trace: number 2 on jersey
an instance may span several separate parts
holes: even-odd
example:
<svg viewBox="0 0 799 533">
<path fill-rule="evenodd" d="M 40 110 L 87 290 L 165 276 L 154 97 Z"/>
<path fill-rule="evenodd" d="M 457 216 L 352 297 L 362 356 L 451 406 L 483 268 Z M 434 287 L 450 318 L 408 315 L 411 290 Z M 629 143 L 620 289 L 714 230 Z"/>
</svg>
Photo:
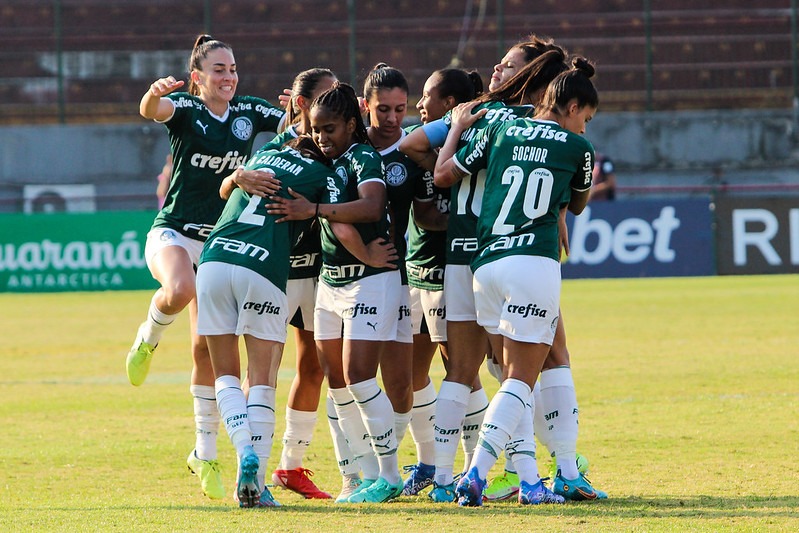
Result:
<svg viewBox="0 0 799 533">
<path fill-rule="evenodd" d="M 265 221 L 265 215 L 260 215 L 255 213 L 256 209 L 263 198 L 256 196 L 252 196 L 247 205 L 242 211 L 242 212 L 238 218 L 238 222 L 248 224 L 259 226 L 263 226 Z"/>
</svg>

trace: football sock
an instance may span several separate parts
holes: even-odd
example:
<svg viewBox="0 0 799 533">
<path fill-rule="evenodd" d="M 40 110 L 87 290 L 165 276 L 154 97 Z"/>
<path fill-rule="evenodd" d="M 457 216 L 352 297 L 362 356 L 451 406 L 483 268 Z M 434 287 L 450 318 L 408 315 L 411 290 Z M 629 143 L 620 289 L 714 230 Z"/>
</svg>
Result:
<svg viewBox="0 0 799 533">
<path fill-rule="evenodd" d="M 315 411 L 309 412 L 296 410 L 286 407 L 286 415 L 285 413 L 286 427 L 282 441 L 282 450 L 280 464 L 280 469 L 290 470 L 302 467 L 304 455 L 310 445 L 317 419 L 317 414 Z"/>
<path fill-rule="evenodd" d="M 214 386 L 191 384 L 190 391 L 193 396 L 193 402 L 195 421 L 195 452 L 198 459 L 205 460 L 215 460 L 217 456 L 217 437 L 221 419 L 217 402 Z"/>
<path fill-rule="evenodd" d="M 447 485 L 453 483 L 453 473 L 455 457 L 457 450 L 459 438 L 471 391 L 469 386 L 446 380 L 442 382 L 436 402 L 434 432 L 435 430 L 435 482 L 440 485 Z"/>
<path fill-rule="evenodd" d="M 479 436 L 479 434 L 489 402 L 485 390 L 481 388 L 470 393 L 465 417 L 463 421 L 461 437 L 461 443 L 464 454 L 464 472 L 468 471 Z"/>
<path fill-rule="evenodd" d="M 395 484 L 401 481 L 398 464 L 396 439 L 394 433 L 394 413 L 390 401 L 385 393 L 378 386 L 376 377 L 346 386 L 355 400 L 371 439 L 372 447 L 377 457 L 380 468 L 380 476 L 390 483 Z"/>
<path fill-rule="evenodd" d="M 418 391 L 414 392 L 412 415 L 410 423 L 410 431 L 416 447 L 418 462 L 430 465 L 434 464 L 435 456 L 435 443 L 434 425 L 435 413 L 436 391 L 431 380 L 425 387 Z"/>
<path fill-rule="evenodd" d="M 369 436 L 370 434 L 365 425 L 359 409 L 352 395 L 346 387 L 341 389 L 329 389 L 329 393 L 333 399 L 340 426 L 346 438 L 352 453 L 357 460 L 362 471 L 365 479 L 377 479 L 379 475 L 379 465 L 375 454 L 372 448 Z"/>
<path fill-rule="evenodd" d="M 533 395 L 531 394 L 530 399 L 520 420 L 508 443 L 505 448 L 505 452 L 519 476 L 520 480 L 530 484 L 536 484 L 540 478 L 538 472 L 536 460 L 536 446 L 533 428 L 532 410 L 533 406 L 529 403 L 533 401 Z"/>
<path fill-rule="evenodd" d="M 155 303 L 155 296 L 154 294 L 149 306 L 147 319 L 143 324 L 140 330 L 143 341 L 153 346 L 157 345 L 160 341 L 164 331 L 177 318 L 178 314 L 170 315 L 161 312 L 157 307 Z"/>
<path fill-rule="evenodd" d="M 486 413 L 474 459 L 470 467 L 476 467 L 481 479 L 485 479 L 488 472 L 501 454 L 524 414 L 531 396 L 531 389 L 527 384 L 519 380 L 510 378 L 505 380 L 492 400 Z"/>
<path fill-rule="evenodd" d="M 329 393 L 326 399 L 326 406 L 328 422 L 329 427 L 333 441 L 334 451 L 338 464 L 341 475 L 347 477 L 357 477 L 360 469 L 359 465 L 349 446 L 345 435 L 340 426 L 333 399 Z"/>
<path fill-rule="evenodd" d="M 579 474 L 576 464 L 576 443 L 578 435 L 578 413 L 576 396 L 572 374 L 570 367 L 559 367 L 541 372 L 541 400 L 543 404 L 545 416 L 548 417 L 549 439 L 551 445 L 548 449 L 555 454 L 558 467 L 565 479 L 576 479 Z"/>
<path fill-rule="evenodd" d="M 240 379 L 232 375 L 221 375 L 215 381 L 215 388 L 219 411 L 225 423 L 225 428 L 240 458 L 243 454 L 245 448 L 252 444 L 252 435 L 248 417 L 247 401 L 241 387 Z M 202 458 L 198 452 L 198 458 Z"/>
<path fill-rule="evenodd" d="M 271 453 L 275 424 L 275 401 L 276 391 L 274 387 L 263 385 L 250 386 L 247 398 L 247 412 L 252 434 L 252 446 L 260 461 L 258 473 L 259 486 L 263 488 L 265 483 L 267 464 Z"/>
<path fill-rule="evenodd" d="M 395 439 L 397 447 L 400 445 L 408 429 L 411 420 L 412 414 L 412 410 L 405 413 L 394 412 L 394 417 Z"/>
</svg>

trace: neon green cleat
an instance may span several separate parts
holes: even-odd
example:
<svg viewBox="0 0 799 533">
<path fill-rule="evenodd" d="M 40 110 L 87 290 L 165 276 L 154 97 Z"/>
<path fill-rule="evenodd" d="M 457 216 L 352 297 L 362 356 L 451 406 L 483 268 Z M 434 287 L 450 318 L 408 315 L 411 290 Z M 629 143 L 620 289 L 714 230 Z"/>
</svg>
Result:
<svg viewBox="0 0 799 533">
<path fill-rule="evenodd" d="M 501 501 L 508 500 L 516 496 L 519 491 L 520 481 L 517 473 L 505 470 L 503 474 L 492 479 L 487 484 L 483 494 L 484 499 L 488 501 Z"/>
<path fill-rule="evenodd" d="M 205 495 L 212 499 L 223 499 L 225 496 L 225 491 L 221 476 L 221 468 L 217 460 L 202 460 L 197 457 L 194 449 L 189 455 L 187 459 L 187 465 L 190 472 L 200 478 L 202 490 Z"/>
<path fill-rule="evenodd" d="M 401 495 L 405 484 L 401 481 L 394 486 L 380 476 L 375 482 L 365 489 L 359 491 L 348 499 L 348 503 L 383 503 L 393 499 Z"/>
<path fill-rule="evenodd" d="M 148 374 L 155 346 L 145 342 L 141 338 L 140 334 L 137 333 L 136 340 L 133 346 L 129 352 L 126 359 L 126 373 L 131 384 L 135 386 L 139 386 L 143 384 Z"/>
</svg>

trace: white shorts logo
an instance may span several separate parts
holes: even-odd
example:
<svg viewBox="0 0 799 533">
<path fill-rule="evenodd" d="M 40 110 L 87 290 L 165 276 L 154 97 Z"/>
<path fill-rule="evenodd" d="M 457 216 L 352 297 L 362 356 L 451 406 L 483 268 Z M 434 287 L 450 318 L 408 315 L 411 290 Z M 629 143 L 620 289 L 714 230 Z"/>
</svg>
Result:
<svg viewBox="0 0 799 533">
<path fill-rule="evenodd" d="M 242 140 L 247 140 L 251 137 L 253 130 L 253 125 L 251 121 L 246 117 L 237 117 L 232 124 L 232 131 L 234 135 L 238 138 Z"/>
</svg>

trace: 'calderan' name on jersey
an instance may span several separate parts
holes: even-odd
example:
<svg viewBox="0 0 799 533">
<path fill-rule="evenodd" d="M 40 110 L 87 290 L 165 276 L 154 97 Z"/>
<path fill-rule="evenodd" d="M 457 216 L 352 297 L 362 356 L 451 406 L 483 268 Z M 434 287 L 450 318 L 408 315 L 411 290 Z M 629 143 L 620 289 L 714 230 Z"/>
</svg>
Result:
<svg viewBox="0 0 799 533">
<path fill-rule="evenodd" d="M 225 171 L 232 171 L 246 162 L 247 157 L 244 155 L 239 155 L 239 151 L 229 151 L 223 156 L 209 155 L 197 153 L 193 154 L 190 160 L 190 164 L 197 168 L 208 168 L 214 170 L 217 175 Z"/>
</svg>

